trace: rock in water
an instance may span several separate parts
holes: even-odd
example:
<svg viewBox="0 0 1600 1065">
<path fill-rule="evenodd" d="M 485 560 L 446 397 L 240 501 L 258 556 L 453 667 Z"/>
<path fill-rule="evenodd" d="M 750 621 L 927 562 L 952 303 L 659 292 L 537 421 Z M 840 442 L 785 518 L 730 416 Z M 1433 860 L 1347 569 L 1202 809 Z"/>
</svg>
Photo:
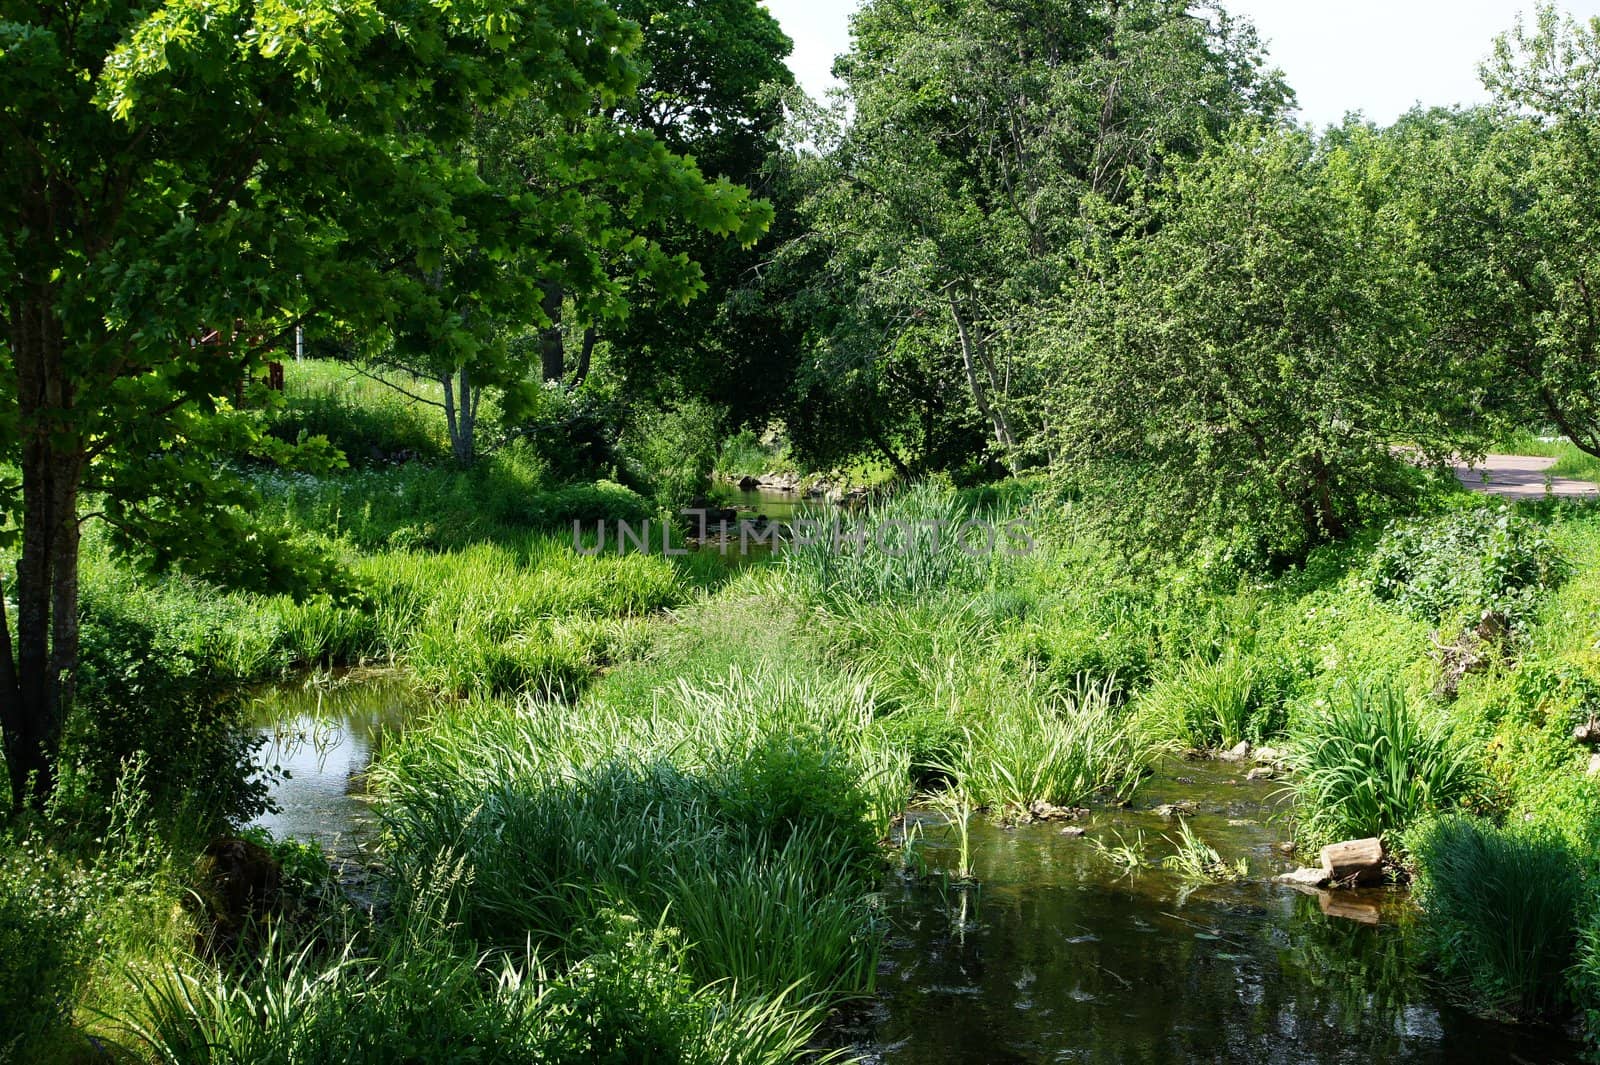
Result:
<svg viewBox="0 0 1600 1065">
<path fill-rule="evenodd" d="M 1179 816 L 1188 816 L 1197 812 L 1197 804 L 1188 800 L 1181 800 L 1177 802 L 1158 806 L 1153 810 L 1157 815 L 1167 818 Z"/>
<path fill-rule="evenodd" d="M 1267 780 L 1273 780 L 1276 775 L 1275 770 L 1268 766 L 1260 766 L 1250 769 L 1246 775 L 1246 781 Z"/>
<path fill-rule="evenodd" d="M 1039 821 L 1058 821 L 1075 820 L 1087 814 L 1088 810 L 1079 808 L 1057 806 L 1041 800 L 1037 800 L 1029 804 L 1028 811 L 1032 820 Z"/>
<path fill-rule="evenodd" d="M 1243 761 L 1249 758 L 1252 750 L 1251 746 L 1247 741 L 1242 741 L 1230 750 L 1222 753 L 1218 756 L 1220 760 L 1234 762 Z"/>
<path fill-rule="evenodd" d="M 1323 848 L 1320 853 L 1322 870 L 1331 884 L 1341 885 L 1375 883 L 1382 880 L 1384 852 L 1381 841 L 1378 837 L 1340 842 Z"/>
<path fill-rule="evenodd" d="M 1080 826 L 1069 826 L 1060 830 L 1060 835 L 1070 838 L 1080 838 L 1086 834 L 1086 829 Z"/>
<path fill-rule="evenodd" d="M 742 491 L 753 491 L 759 489 L 761 482 L 755 476 L 747 475 L 738 480 L 738 488 Z"/>
<path fill-rule="evenodd" d="M 1328 881 L 1328 876 L 1323 870 L 1306 867 L 1302 867 L 1292 871 L 1275 876 L 1274 881 L 1292 886 L 1315 889 L 1324 886 Z"/>
</svg>

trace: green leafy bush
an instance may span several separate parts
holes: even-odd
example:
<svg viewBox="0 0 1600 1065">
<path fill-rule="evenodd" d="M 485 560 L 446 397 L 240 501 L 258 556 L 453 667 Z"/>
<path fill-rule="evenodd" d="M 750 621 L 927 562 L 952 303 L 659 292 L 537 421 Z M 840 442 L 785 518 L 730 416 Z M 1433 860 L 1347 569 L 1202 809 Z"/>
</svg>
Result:
<svg viewBox="0 0 1600 1065">
<path fill-rule="evenodd" d="M 1402 690 L 1390 686 L 1373 690 L 1358 686 L 1341 689 L 1324 715 L 1301 726 L 1307 730 L 1293 737 L 1289 749 L 1295 772 L 1291 784 L 1305 832 L 1315 841 L 1380 836 L 1393 843 L 1398 833 L 1433 812 L 1450 810 L 1478 796 L 1482 772 L 1468 749 L 1441 723 L 1423 721 L 1409 706 Z"/>
<path fill-rule="evenodd" d="M 1455 614 L 1495 610 L 1515 619 L 1527 613 L 1541 592 L 1557 583 L 1567 569 L 1550 538 L 1538 524 L 1506 508 L 1479 507 L 1438 516 L 1397 522 L 1381 537 L 1373 556 L 1370 579 L 1373 594 L 1430 621 Z"/>
<path fill-rule="evenodd" d="M 142 788 L 149 794 L 151 806 L 172 822 L 188 817 L 197 825 L 246 822 L 267 808 L 267 785 L 253 773 L 253 757 L 262 741 L 246 728 L 239 705 L 224 694 L 241 679 L 228 673 L 214 650 L 195 643 L 217 637 L 217 618 L 178 619 L 162 614 L 136 616 L 129 610 L 141 604 L 95 589 L 84 595 L 81 656 L 74 712 L 68 722 L 64 746 L 68 794 L 81 798 L 85 810 L 106 806 L 129 764 L 137 758 L 143 765 Z"/>
<path fill-rule="evenodd" d="M 654 514 L 653 505 L 631 489 L 610 481 L 601 480 L 590 484 L 576 484 L 540 493 L 529 498 L 526 505 L 526 516 L 530 526 L 570 531 L 574 522 L 590 525 L 604 521 L 610 530 L 621 520 L 636 526 Z M 608 542 L 606 550 L 615 550 Z"/>
<path fill-rule="evenodd" d="M 859 787 L 859 767 L 852 755 L 814 732 L 791 734 L 775 732 L 760 739 L 753 748 L 739 751 L 714 771 L 710 784 L 717 812 L 742 829 L 766 837 L 773 845 L 783 847 L 798 828 L 806 827 L 825 836 L 836 836 L 832 849 L 858 854 L 869 854 L 878 833 L 870 820 L 871 812 L 867 798 Z"/>
<path fill-rule="evenodd" d="M 1427 928 L 1435 946 L 1433 955 L 1443 972 L 1467 986 L 1481 1008 L 1520 1017 L 1551 1016 L 1569 1004 L 1567 973 L 1578 952 L 1580 923 L 1586 906 L 1581 865 L 1562 840 L 1532 825 L 1502 829 L 1478 820 L 1455 816 L 1429 822 L 1407 837 L 1416 864 L 1419 900 L 1427 913 Z"/>
<path fill-rule="evenodd" d="M 657 507 L 672 511 L 703 495 L 710 486 L 710 475 L 715 463 L 719 436 L 718 414 L 708 403 L 691 399 L 671 408 L 639 410 L 623 435 L 622 449 L 632 474 L 628 481 L 645 487 Z"/>
<path fill-rule="evenodd" d="M 23 840 L 0 849 L 0 1019 L 0 1062 L 30 1062 L 41 1059 L 43 1047 L 50 1044 L 71 1019 L 78 989 L 88 970 L 88 947 L 82 934 L 87 915 L 81 895 L 58 873 L 32 840 Z"/>
</svg>

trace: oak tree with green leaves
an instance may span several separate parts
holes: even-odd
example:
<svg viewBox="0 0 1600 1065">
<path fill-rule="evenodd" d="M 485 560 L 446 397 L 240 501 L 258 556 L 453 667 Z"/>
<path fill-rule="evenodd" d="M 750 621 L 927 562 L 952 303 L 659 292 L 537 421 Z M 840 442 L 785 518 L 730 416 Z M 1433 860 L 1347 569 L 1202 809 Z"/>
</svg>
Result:
<svg viewBox="0 0 1600 1065">
<path fill-rule="evenodd" d="M 1125 237 L 1106 248 L 1100 266 L 1039 320 L 1040 373 L 1056 382 L 1042 398 L 1040 444 L 1064 476 L 1093 497 L 1086 510 L 1119 524 L 1131 543 L 1173 546 L 1221 533 L 1256 557 L 1297 558 L 1319 543 L 1343 537 L 1368 518 L 1415 493 L 1418 458 L 1436 464 L 1473 443 L 1473 405 L 1435 357 L 1430 265 L 1418 257 L 1394 192 L 1408 159 L 1401 145 L 1358 123 L 1318 137 L 1292 128 L 1247 125 L 1149 191 Z"/>
<path fill-rule="evenodd" d="M 1265 67 L 1253 28 L 1214 7 L 1163 0 L 1033 0 L 1005 6 L 971 2 L 912 4 L 873 0 L 853 16 L 853 47 L 837 64 L 854 112 L 829 142 L 805 208 L 809 244 L 823 243 L 832 252 L 817 282 L 835 310 L 817 317 L 811 365 L 802 368 L 800 386 L 818 404 L 860 419 L 850 435 L 911 454 L 915 466 L 947 466 L 981 448 L 1014 467 L 1026 463 L 1030 397 L 1041 385 L 1025 376 L 1017 358 L 1034 309 L 1078 270 L 1082 245 L 1094 235 L 1081 207 L 1091 199 L 1121 202 L 1142 178 L 1159 174 L 1171 161 L 1192 157 L 1241 117 L 1278 115 L 1290 97 L 1279 76 Z"/>
<path fill-rule="evenodd" d="M 78 653 L 78 550 L 83 523 L 102 518 L 114 547 L 161 565 L 180 565 L 261 587 L 309 576 L 291 541 L 251 523 L 249 491 L 216 460 L 217 446 L 273 448 L 240 398 L 267 356 L 305 319 L 374 344 L 427 341 L 453 366 L 494 364 L 496 341 L 479 326 L 479 306 L 508 307 L 547 271 L 585 276 L 589 227 L 583 194 L 560 187 L 562 166 L 582 166 L 585 179 L 622 184 L 669 173 L 683 193 L 659 210 L 684 210 L 730 233 L 755 225 L 744 194 L 726 183 L 705 184 L 647 142 L 622 135 L 595 152 L 581 138 L 554 154 L 551 183 L 498 184 L 462 149 L 482 116 L 536 105 L 542 114 L 579 120 L 634 89 L 636 29 L 600 0 L 167 0 L 3 0 L 0 12 L 0 312 L 0 443 L 12 473 L 0 488 L 8 538 L 17 553 L 14 627 L 0 624 L 0 721 L 14 801 L 48 796 Z"/>
</svg>

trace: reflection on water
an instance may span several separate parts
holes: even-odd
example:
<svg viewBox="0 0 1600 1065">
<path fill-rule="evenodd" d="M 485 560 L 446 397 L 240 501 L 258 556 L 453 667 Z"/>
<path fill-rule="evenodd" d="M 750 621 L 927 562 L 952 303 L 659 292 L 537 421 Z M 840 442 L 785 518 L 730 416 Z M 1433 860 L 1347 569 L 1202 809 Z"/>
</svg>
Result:
<svg viewBox="0 0 1600 1065">
<path fill-rule="evenodd" d="M 936 878 L 902 883 L 887 901 L 893 926 L 861 1050 L 868 1061 L 909 1065 L 1046 1062 L 1554 1062 L 1579 1060 L 1578 1049 L 1555 1032 L 1512 1028 L 1472 1018 L 1416 974 L 1412 913 L 1396 892 L 1366 892 L 1358 909 L 1380 919 L 1372 925 L 1325 916 L 1318 899 L 1266 881 L 1289 864 L 1273 850 L 1282 828 L 1271 821 L 1273 785 L 1239 781 L 1243 768 L 1183 765 L 1171 770 L 1194 781 L 1180 785 L 1167 773 L 1142 789 L 1133 810 L 1096 813 L 1088 825 L 1090 837 L 1134 839 L 1141 829 L 1152 861 L 1169 852 L 1174 826 L 1149 811 L 1161 801 L 1199 799 L 1192 827 L 1226 857 L 1249 856 L 1252 882 L 1188 889 L 1175 875 L 1155 867 L 1122 877 L 1085 839 L 1071 839 L 1051 824 L 1004 830 L 973 824 L 972 843 L 978 886 L 966 890 Z M 937 819 L 928 818 L 922 830 L 931 869 L 954 869 L 954 842 Z"/>
<path fill-rule="evenodd" d="M 827 505 L 822 499 L 812 499 L 802 492 L 762 488 L 746 491 L 727 484 L 719 484 L 713 487 L 712 498 L 717 504 L 739 510 L 741 520 L 752 520 L 761 515 L 774 522 L 789 523 L 806 509 L 814 513 L 827 514 Z"/>
<path fill-rule="evenodd" d="M 346 674 L 331 680 L 323 677 L 270 689 L 259 696 L 251 710 L 254 724 L 268 740 L 256 757 L 261 767 L 280 766 L 286 775 L 273 786 L 272 797 L 281 810 L 261 816 L 256 823 L 278 836 L 313 841 L 342 856 L 354 856 L 372 835 L 373 824 L 363 775 L 385 736 L 397 734 L 423 702 L 406 680 L 391 673 Z"/>
</svg>

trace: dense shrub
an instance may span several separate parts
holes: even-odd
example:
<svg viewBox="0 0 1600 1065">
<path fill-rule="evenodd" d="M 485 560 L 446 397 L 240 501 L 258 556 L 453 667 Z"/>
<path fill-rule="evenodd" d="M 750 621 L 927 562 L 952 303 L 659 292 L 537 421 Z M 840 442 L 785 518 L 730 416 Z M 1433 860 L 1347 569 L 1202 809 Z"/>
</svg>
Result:
<svg viewBox="0 0 1600 1065">
<path fill-rule="evenodd" d="M 635 412 L 623 437 L 622 447 L 631 481 L 648 491 L 654 503 L 662 509 L 675 510 L 707 492 L 717 453 L 718 413 L 704 402 L 693 399 L 665 409 L 642 409 Z"/>
<path fill-rule="evenodd" d="M 91 585 L 83 596 L 82 648 L 77 680 L 77 696 L 64 743 L 65 794 L 81 799 L 85 810 L 106 806 L 129 765 L 136 761 L 143 765 L 141 785 L 155 809 L 170 822 L 185 821 L 191 827 L 247 822 L 267 807 L 267 784 L 253 774 L 253 756 L 262 741 L 249 731 L 229 690 L 243 679 L 229 670 L 232 661 L 207 642 L 224 640 L 227 627 L 240 621 L 217 608 L 190 616 L 146 611 L 143 597 L 123 598 L 110 589 Z"/>
<path fill-rule="evenodd" d="M 1304 829 L 1313 841 L 1381 836 L 1393 843 L 1397 834 L 1431 812 L 1451 810 L 1478 795 L 1482 772 L 1469 750 L 1442 723 L 1425 721 L 1409 706 L 1403 691 L 1390 686 L 1372 690 L 1360 686 L 1341 689 L 1324 715 L 1304 722 L 1289 746 L 1295 772 L 1291 782 Z"/>
<path fill-rule="evenodd" d="M 77 991 L 88 970 L 88 950 L 82 934 L 86 916 L 82 898 L 39 851 L 34 840 L 13 841 L 0 839 L 0 935 L 0 1019 L 0 1062 L 26 1063 L 41 1060 L 43 1047 L 54 1041 L 73 1013 Z"/>
<path fill-rule="evenodd" d="M 1391 601 L 1425 619 L 1436 620 L 1447 615 L 1495 610 L 1514 618 L 1525 615 L 1543 590 L 1555 584 L 1567 569 L 1549 536 L 1534 522 L 1506 508 L 1476 507 L 1439 516 L 1396 522 L 1379 541 L 1372 560 L 1371 585 L 1376 598 Z"/>
<path fill-rule="evenodd" d="M 1501 829 L 1480 821 L 1454 815 L 1426 824 L 1407 837 L 1418 872 L 1419 898 L 1428 915 L 1427 930 L 1436 943 L 1433 955 L 1443 972 L 1466 985 L 1479 1007 L 1516 1016 L 1535 1016 L 1555 1014 L 1568 1003 L 1567 971 L 1576 956 L 1585 901 L 1581 866 L 1564 842 L 1535 825 Z"/>
<path fill-rule="evenodd" d="M 579 482 L 614 476 L 622 461 L 616 446 L 620 435 L 620 406 L 602 391 L 591 386 L 570 391 L 559 383 L 549 382 L 536 389 L 524 389 L 511 398 L 514 407 L 508 411 L 506 430 L 511 437 L 528 441 L 556 482 Z"/>
<path fill-rule="evenodd" d="M 871 824 L 868 799 L 858 786 L 859 765 L 849 752 L 816 733 L 772 733 L 716 768 L 711 783 L 716 811 L 744 831 L 758 834 L 777 846 L 784 846 L 798 829 L 808 828 L 824 836 L 836 836 L 832 846 L 854 854 L 868 854 L 879 830 Z"/>
<path fill-rule="evenodd" d="M 526 512 L 529 525 L 544 528 L 570 530 L 574 522 L 590 525 L 604 521 L 609 528 L 622 520 L 636 526 L 652 515 L 654 509 L 650 503 L 633 490 L 613 482 L 601 480 L 590 484 L 571 485 L 538 494 L 527 499 Z"/>
</svg>

